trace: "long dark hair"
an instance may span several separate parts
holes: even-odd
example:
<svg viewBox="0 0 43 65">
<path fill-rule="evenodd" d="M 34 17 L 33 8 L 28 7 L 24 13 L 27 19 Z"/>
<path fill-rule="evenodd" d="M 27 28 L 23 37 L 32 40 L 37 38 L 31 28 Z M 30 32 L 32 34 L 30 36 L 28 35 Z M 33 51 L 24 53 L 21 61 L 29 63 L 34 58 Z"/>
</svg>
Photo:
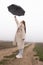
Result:
<svg viewBox="0 0 43 65">
<path fill-rule="evenodd" d="M 24 29 L 26 34 L 26 25 L 24 19 L 21 23 L 25 24 L 24 25 Z"/>
</svg>

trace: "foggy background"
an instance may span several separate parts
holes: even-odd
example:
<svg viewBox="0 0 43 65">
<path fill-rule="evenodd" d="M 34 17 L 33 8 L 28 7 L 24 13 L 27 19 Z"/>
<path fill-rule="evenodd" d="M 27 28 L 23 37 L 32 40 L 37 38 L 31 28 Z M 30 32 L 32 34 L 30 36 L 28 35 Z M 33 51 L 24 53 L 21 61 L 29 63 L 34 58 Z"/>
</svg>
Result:
<svg viewBox="0 0 43 65">
<path fill-rule="evenodd" d="M 43 42 L 43 0 L 0 0 L 0 40 L 9 41 L 13 41 L 14 40 L 17 28 L 17 26 L 15 22 L 14 17 L 8 10 L 7 7 L 12 4 L 16 4 L 21 6 L 25 11 L 25 15 L 23 16 L 17 16 L 17 17 L 19 21 L 19 22 L 24 19 L 26 23 L 26 36 L 25 41 L 32 42 Z"/>
</svg>

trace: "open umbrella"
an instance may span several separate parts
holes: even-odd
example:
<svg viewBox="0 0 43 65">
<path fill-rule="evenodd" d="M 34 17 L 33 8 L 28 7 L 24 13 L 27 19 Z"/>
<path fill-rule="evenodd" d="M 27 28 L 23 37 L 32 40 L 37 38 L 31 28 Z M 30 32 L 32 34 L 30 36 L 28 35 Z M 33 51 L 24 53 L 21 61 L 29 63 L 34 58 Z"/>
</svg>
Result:
<svg viewBox="0 0 43 65">
<path fill-rule="evenodd" d="M 8 6 L 8 11 L 12 13 L 14 15 L 16 15 L 21 16 L 25 14 L 25 12 L 23 8 L 14 4 L 12 4 Z"/>
</svg>

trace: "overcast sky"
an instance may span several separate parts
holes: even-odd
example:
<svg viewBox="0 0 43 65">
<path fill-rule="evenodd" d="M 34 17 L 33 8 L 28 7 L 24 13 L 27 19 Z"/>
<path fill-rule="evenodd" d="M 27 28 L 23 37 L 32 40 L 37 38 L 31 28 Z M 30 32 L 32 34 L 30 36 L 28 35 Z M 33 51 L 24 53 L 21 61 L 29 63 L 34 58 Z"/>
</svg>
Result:
<svg viewBox="0 0 43 65">
<path fill-rule="evenodd" d="M 0 0 L 0 40 L 7 40 L 11 41 L 14 40 L 15 35 L 17 28 L 14 18 L 14 16 L 8 11 L 7 7 L 12 4 L 16 4 L 21 6 L 25 11 L 25 15 L 23 16 L 18 17 L 17 15 L 17 17 L 20 22 L 23 18 L 26 22 L 26 30 L 27 28 L 26 33 L 26 41 L 33 42 L 43 42 L 43 0 Z"/>
</svg>

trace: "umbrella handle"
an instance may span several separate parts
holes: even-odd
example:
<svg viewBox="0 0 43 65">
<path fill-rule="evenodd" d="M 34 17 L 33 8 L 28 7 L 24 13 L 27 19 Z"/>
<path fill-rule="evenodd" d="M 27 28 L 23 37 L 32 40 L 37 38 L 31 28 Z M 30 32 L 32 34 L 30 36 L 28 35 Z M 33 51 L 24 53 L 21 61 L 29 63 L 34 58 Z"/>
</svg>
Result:
<svg viewBox="0 0 43 65">
<path fill-rule="evenodd" d="M 14 16 L 17 26 L 19 25 L 19 21 L 17 19 L 16 15 Z"/>
<path fill-rule="evenodd" d="M 13 17 L 16 18 L 16 15 Z"/>
</svg>

